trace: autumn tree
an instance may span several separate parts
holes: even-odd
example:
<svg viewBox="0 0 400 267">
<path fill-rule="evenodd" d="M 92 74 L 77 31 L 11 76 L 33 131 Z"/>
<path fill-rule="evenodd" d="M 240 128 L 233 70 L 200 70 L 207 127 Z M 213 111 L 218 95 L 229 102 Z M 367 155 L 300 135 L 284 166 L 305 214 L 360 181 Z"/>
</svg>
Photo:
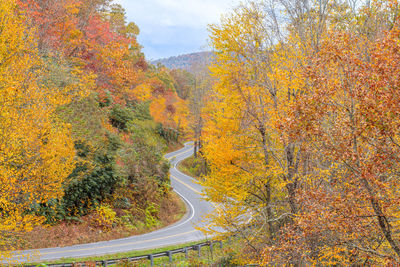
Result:
<svg viewBox="0 0 400 267">
<path fill-rule="evenodd" d="M 247 214 L 253 214 L 252 218 L 258 226 L 258 238 L 249 243 L 255 255 L 259 255 L 263 248 L 262 239 L 273 242 L 281 225 L 291 220 L 297 214 L 296 192 L 302 171 L 304 155 L 296 140 L 280 129 L 279 122 L 288 115 L 289 104 L 295 100 L 300 88 L 304 87 L 304 81 L 300 76 L 299 67 L 303 62 L 304 56 L 301 52 L 301 44 L 295 34 L 291 36 L 293 43 L 286 45 L 274 20 L 267 16 L 267 8 L 261 3 L 251 3 L 241 6 L 230 15 L 223 18 L 221 26 L 211 26 L 211 39 L 217 54 L 210 71 L 216 80 L 212 99 L 205 108 L 204 151 L 206 159 L 210 165 L 211 173 L 206 178 L 204 183 L 208 197 L 213 201 L 223 203 L 225 208 L 223 215 L 214 217 L 215 226 L 224 226 L 231 231 L 239 230 Z"/>
<path fill-rule="evenodd" d="M 180 69 L 174 69 L 170 71 L 170 74 L 173 78 L 175 82 L 175 87 L 180 98 L 184 99 L 188 99 L 192 90 L 193 90 L 194 85 L 195 81 L 195 76 L 192 74 L 184 70 Z"/>
<path fill-rule="evenodd" d="M 74 95 L 74 89 L 69 87 L 55 89 L 42 84 L 39 79 L 44 73 L 40 70 L 44 63 L 39 58 L 34 32 L 26 28 L 25 18 L 21 15 L 14 1 L 8 0 L 0 2 L 0 21 L 2 30 L 0 34 L 0 96 L 0 186 L 1 190 L 0 199 L 1 204 L 0 219 L 0 244 L 3 250 L 12 249 L 18 233 L 31 230 L 35 225 L 42 223 L 43 219 L 39 216 L 28 212 L 33 203 L 44 203 L 50 199 L 59 197 L 63 195 L 62 183 L 72 170 L 74 161 L 74 150 L 68 126 L 56 117 L 55 111 L 58 107 L 69 102 Z"/>
<path fill-rule="evenodd" d="M 381 27 L 381 31 L 369 30 L 364 32 L 365 25 L 358 25 L 359 31 L 350 32 L 337 30 L 330 32 L 331 39 L 325 39 L 317 56 L 313 61 L 306 75 L 311 83 L 308 92 L 302 96 L 292 112 L 301 115 L 296 127 L 314 157 L 313 171 L 303 185 L 300 200 L 303 205 L 302 215 L 298 217 L 297 227 L 312 236 L 322 236 L 317 240 L 308 240 L 311 255 L 302 255 L 322 264 L 336 263 L 357 264 L 389 264 L 399 261 L 398 210 L 399 194 L 396 170 L 398 169 L 397 150 L 397 120 L 393 114 L 397 113 L 398 63 L 397 42 L 398 34 L 397 23 L 386 23 L 387 28 Z M 299 242 L 298 246 L 306 240 L 294 233 L 291 242 L 295 239 Z M 366 9 L 367 15 L 374 21 L 372 9 Z"/>
<path fill-rule="evenodd" d="M 212 218 L 213 226 L 223 226 L 230 231 L 240 231 L 247 244 L 245 249 L 249 258 L 240 257 L 246 263 L 259 260 L 263 264 L 279 265 L 338 264 L 380 264 L 398 261 L 397 213 L 398 197 L 396 171 L 396 119 L 389 119 L 398 109 L 390 104 L 396 102 L 397 61 L 396 46 L 398 5 L 396 1 L 374 1 L 365 5 L 336 1 L 282 1 L 253 2 L 243 5 L 222 20 L 221 25 L 211 26 L 211 40 L 217 55 L 211 70 L 216 80 L 212 97 L 205 109 L 206 124 L 204 134 L 206 158 L 212 171 L 204 180 L 208 198 L 222 205 L 224 211 Z M 242 230 L 241 225 L 249 219 L 256 228 L 251 231 Z"/>
</svg>

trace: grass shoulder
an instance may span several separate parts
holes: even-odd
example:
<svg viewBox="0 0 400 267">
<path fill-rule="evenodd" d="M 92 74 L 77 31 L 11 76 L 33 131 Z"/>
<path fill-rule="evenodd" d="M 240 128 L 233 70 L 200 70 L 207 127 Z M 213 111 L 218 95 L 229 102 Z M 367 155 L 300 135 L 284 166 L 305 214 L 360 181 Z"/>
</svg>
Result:
<svg viewBox="0 0 400 267">
<path fill-rule="evenodd" d="M 184 253 L 174 254 L 172 258 L 172 262 L 170 262 L 168 257 L 154 258 L 154 265 L 167 267 L 178 266 L 240 266 L 239 262 L 236 259 L 243 241 L 237 238 L 232 238 L 230 241 L 226 240 L 222 242 L 222 247 L 218 244 L 214 245 L 212 250 L 209 246 L 201 248 L 200 257 L 198 251 L 189 250 L 187 259 Z M 185 243 L 183 244 L 163 247 L 155 249 L 112 254 L 100 256 L 80 258 L 66 258 L 54 261 L 35 263 L 39 266 L 45 266 L 49 264 L 54 264 L 77 263 L 85 263 L 86 266 L 94 266 L 95 261 L 102 261 L 114 259 L 120 259 L 120 263 L 108 266 L 141 266 L 145 267 L 149 266 L 149 260 L 146 259 L 133 262 L 128 262 L 124 259 L 132 257 L 159 253 L 191 246 L 207 241 L 205 240 L 202 241 Z"/>
<path fill-rule="evenodd" d="M 43 266 L 43 265 L 52 264 L 75 263 L 93 262 L 98 261 L 116 259 L 121 259 L 138 256 L 143 255 L 153 254 L 166 251 L 171 250 L 177 249 L 186 246 L 190 246 L 196 244 L 200 242 L 190 242 L 185 244 L 162 247 L 154 249 L 133 251 L 121 253 L 109 254 L 98 256 L 79 258 L 63 258 L 58 260 L 41 262 L 40 263 L 36 262 L 23 264 L 26 265 L 35 265 L 35 264 Z"/>
<path fill-rule="evenodd" d="M 185 145 L 181 142 L 170 142 L 168 143 L 167 144 L 167 148 L 166 153 L 169 153 L 174 152 L 178 150 L 183 148 L 184 146 Z"/>
<path fill-rule="evenodd" d="M 178 168 L 178 170 L 187 175 L 192 177 L 196 179 L 200 179 L 201 177 L 207 173 L 207 167 L 204 158 L 200 157 L 195 158 L 193 154 L 192 156 L 187 158 L 179 163 Z"/>
</svg>

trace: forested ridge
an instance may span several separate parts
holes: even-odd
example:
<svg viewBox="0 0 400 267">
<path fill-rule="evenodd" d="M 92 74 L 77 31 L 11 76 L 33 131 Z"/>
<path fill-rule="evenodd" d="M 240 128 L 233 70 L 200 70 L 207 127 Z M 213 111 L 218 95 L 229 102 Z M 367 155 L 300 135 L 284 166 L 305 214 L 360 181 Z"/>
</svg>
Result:
<svg viewBox="0 0 400 267">
<path fill-rule="evenodd" d="M 155 65 L 160 64 L 170 69 L 179 69 L 187 71 L 191 73 L 195 73 L 199 71 L 199 66 L 206 66 L 210 64 L 212 60 L 213 56 L 213 52 L 208 51 L 206 52 L 200 52 L 180 55 L 167 58 L 159 59 L 150 62 Z"/>
<path fill-rule="evenodd" d="M 118 225 L 127 229 L 153 228 L 159 224 L 162 208 L 173 217 L 176 210 L 168 210 L 171 197 L 168 162 L 162 158 L 168 145 L 176 143 L 188 130 L 188 114 L 187 101 L 177 94 L 184 93 L 170 71 L 163 67 L 155 67 L 147 63 L 136 38 L 140 29 L 132 22 L 127 24 L 124 8 L 107 0 L 1 0 L 0 6 L 0 251 L 8 251 L 27 246 L 24 233 L 29 232 L 41 225 L 47 226 L 84 221 L 95 229 L 106 232 Z M 0 260 L 7 259 L 7 252 L 1 252 Z"/>
</svg>

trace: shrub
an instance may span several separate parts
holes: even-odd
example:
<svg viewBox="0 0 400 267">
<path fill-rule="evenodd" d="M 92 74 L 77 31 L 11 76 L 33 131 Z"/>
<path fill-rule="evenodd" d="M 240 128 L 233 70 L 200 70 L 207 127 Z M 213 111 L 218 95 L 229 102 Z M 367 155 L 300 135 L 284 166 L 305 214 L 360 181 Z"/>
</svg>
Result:
<svg viewBox="0 0 400 267">
<path fill-rule="evenodd" d="M 87 213 L 90 208 L 90 203 L 95 206 L 96 206 L 104 200 L 112 195 L 119 180 L 119 178 L 116 174 L 114 166 L 114 159 L 109 157 L 108 155 L 99 155 L 97 159 L 97 165 L 93 170 L 88 172 L 88 167 L 85 165 L 78 165 L 72 174 L 69 182 L 65 187 L 65 194 L 63 198 L 64 205 L 69 213 L 82 215 Z M 84 173 L 82 178 L 80 178 L 80 173 Z"/>
<path fill-rule="evenodd" d="M 127 108 L 123 107 L 119 105 L 115 105 L 111 110 L 109 118 L 110 118 L 110 122 L 112 126 L 121 130 L 126 130 L 128 122 L 132 121 L 134 117 L 134 115 L 132 111 Z"/>
<path fill-rule="evenodd" d="M 134 118 L 141 121 L 152 121 L 152 118 L 150 112 L 149 105 L 150 107 L 150 102 L 142 102 L 140 103 L 129 103 L 129 105 L 131 108 L 133 112 Z"/>
<path fill-rule="evenodd" d="M 120 141 L 117 135 L 108 134 L 107 137 L 106 147 L 92 152 L 88 147 L 82 143 L 76 144 L 77 154 L 84 158 L 86 160 L 78 163 L 64 185 L 64 195 L 62 201 L 67 216 L 76 215 L 80 215 L 87 214 L 93 206 L 95 207 L 101 203 L 106 199 L 111 197 L 121 178 L 117 174 L 115 166 L 115 156 L 116 152 L 120 146 Z"/>
<path fill-rule="evenodd" d="M 97 227 L 101 227 L 106 231 L 110 230 L 113 226 L 116 220 L 116 213 L 109 205 L 105 204 L 101 204 L 101 205 L 95 208 L 94 217 L 95 215 L 94 220 L 95 224 Z"/>
<path fill-rule="evenodd" d="M 146 227 L 151 228 L 157 225 L 158 223 L 158 222 L 157 218 L 159 210 L 158 209 L 154 203 L 150 203 L 145 210 L 145 219 Z"/>
<path fill-rule="evenodd" d="M 169 128 L 165 127 L 160 123 L 158 123 L 156 129 L 156 133 L 159 135 L 168 142 L 178 142 L 180 134 L 180 132 L 179 131 L 172 128 Z"/>
</svg>

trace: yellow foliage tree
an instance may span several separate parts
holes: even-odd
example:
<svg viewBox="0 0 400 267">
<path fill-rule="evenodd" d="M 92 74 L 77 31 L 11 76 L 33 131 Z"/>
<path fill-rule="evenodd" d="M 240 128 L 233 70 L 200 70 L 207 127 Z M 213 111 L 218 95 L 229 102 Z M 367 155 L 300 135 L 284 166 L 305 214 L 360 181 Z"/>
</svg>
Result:
<svg viewBox="0 0 400 267">
<path fill-rule="evenodd" d="M 205 107 L 204 147 L 203 152 L 211 170 L 203 182 L 209 199 L 220 204 L 223 211 L 210 217 L 215 228 L 222 227 L 230 231 L 239 231 L 246 220 L 251 220 L 257 227 L 256 233 L 250 233 L 250 238 L 246 240 L 252 253 L 245 254 L 254 256 L 251 260 L 257 260 L 267 243 L 272 244 L 278 238 L 280 228 L 287 223 L 293 221 L 299 210 L 297 195 L 301 180 L 307 173 L 308 156 L 302 147 L 301 140 L 287 132 L 282 123 L 287 121 L 293 104 L 306 88 L 307 82 L 302 74 L 306 63 L 308 53 L 314 53 L 317 41 L 310 36 L 311 29 L 307 28 L 311 19 L 304 17 L 305 22 L 298 20 L 284 34 L 279 30 L 276 15 L 270 15 L 277 10 L 272 10 L 267 14 L 268 7 L 264 1 L 243 4 L 230 15 L 223 18 L 220 26 L 211 26 L 211 39 L 216 55 L 211 71 L 216 80 L 211 101 Z"/>
<path fill-rule="evenodd" d="M 206 108 L 207 120 L 204 131 L 205 141 L 204 150 L 205 156 L 211 167 L 211 174 L 207 176 L 204 185 L 208 187 L 207 194 L 213 201 L 225 203 L 226 210 L 222 218 L 215 217 L 216 226 L 224 226 L 231 230 L 240 227 L 244 214 L 261 215 L 265 223 L 262 227 L 268 238 L 273 238 L 276 227 L 276 217 L 288 218 L 297 211 L 293 194 L 296 187 L 299 161 L 299 148 L 279 130 L 279 121 L 287 112 L 288 104 L 296 93 L 293 88 L 301 87 L 302 81 L 299 77 L 299 73 L 292 71 L 297 62 L 288 58 L 288 48 L 277 45 L 272 50 L 271 33 L 264 30 L 266 17 L 261 7 L 255 4 L 250 4 L 237 9 L 232 15 L 223 19 L 221 26 L 211 26 L 212 42 L 217 53 L 214 65 L 210 68 L 217 81 L 214 87 L 214 97 Z M 286 196 L 290 212 L 275 204 Z M 292 80 L 282 80 L 285 72 L 292 72 Z"/>
<path fill-rule="evenodd" d="M 175 102 L 176 111 L 172 118 L 178 130 L 181 130 L 184 135 L 188 133 L 189 129 L 189 120 L 188 122 L 189 112 L 188 105 L 186 101 L 176 96 L 176 104 Z"/>
<path fill-rule="evenodd" d="M 55 115 L 56 108 L 61 104 L 65 104 L 76 95 L 73 88 L 66 88 L 66 93 L 39 85 L 38 78 L 43 74 L 39 70 L 42 63 L 38 55 L 37 46 L 34 40 L 34 33 L 25 27 L 25 20 L 19 13 L 13 0 L 5 0 L 0 2 L 0 75 L 0 197 L 0 245 L 3 250 L 11 250 L 15 241 L 15 237 L 18 233 L 31 230 L 34 226 L 41 223 L 43 219 L 28 212 L 32 204 L 45 202 L 52 198 L 59 198 L 62 194 L 62 183 L 73 169 L 74 147 L 70 137 L 68 125 L 61 122 Z M 0 260 L 4 260 L 7 255 L 0 253 Z"/>
</svg>

